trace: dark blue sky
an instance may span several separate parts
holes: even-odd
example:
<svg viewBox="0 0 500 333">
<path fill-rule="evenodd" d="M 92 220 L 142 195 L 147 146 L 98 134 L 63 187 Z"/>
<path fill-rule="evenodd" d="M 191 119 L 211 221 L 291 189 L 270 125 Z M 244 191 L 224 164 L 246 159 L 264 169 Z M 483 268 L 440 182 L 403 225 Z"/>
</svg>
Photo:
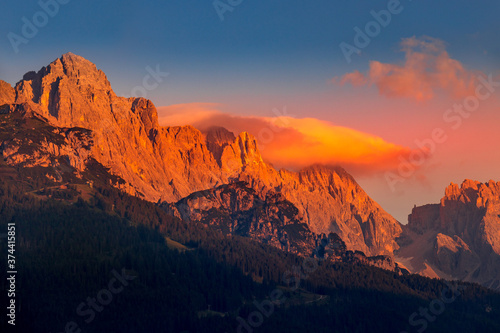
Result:
<svg viewBox="0 0 500 333">
<path fill-rule="evenodd" d="M 497 34 L 500 29 L 498 1 L 487 1 L 401 0 L 401 13 L 392 16 L 391 23 L 378 34 L 362 52 L 360 56 L 354 54 L 352 63 L 347 64 L 339 47 L 340 42 L 353 43 L 355 25 L 363 28 L 366 23 L 373 20 L 370 10 L 381 11 L 390 1 L 356 1 L 244 0 L 231 11 L 224 12 L 224 21 L 220 20 L 211 0 L 131 1 L 108 0 L 94 1 L 72 0 L 60 6 L 59 11 L 28 43 L 19 45 L 19 53 L 15 53 L 6 35 L 11 32 L 21 35 L 22 17 L 30 19 L 41 9 L 37 1 L 4 0 L 0 17 L 3 35 L 0 44 L 0 77 L 14 84 L 26 70 L 39 68 L 68 50 L 81 55 L 94 62 L 107 73 L 116 91 L 126 94 L 144 75 L 144 67 L 159 64 L 163 70 L 170 72 L 170 83 L 178 82 L 174 87 L 160 89 L 149 96 L 159 105 L 184 102 L 223 98 L 229 95 L 251 90 L 258 94 L 278 86 L 288 91 L 315 89 L 330 78 L 357 69 L 367 69 L 369 59 L 393 60 L 401 56 L 394 52 L 402 38 L 426 35 L 441 39 L 449 44 L 448 51 L 462 62 L 476 67 L 487 66 L 500 58 Z"/>
</svg>

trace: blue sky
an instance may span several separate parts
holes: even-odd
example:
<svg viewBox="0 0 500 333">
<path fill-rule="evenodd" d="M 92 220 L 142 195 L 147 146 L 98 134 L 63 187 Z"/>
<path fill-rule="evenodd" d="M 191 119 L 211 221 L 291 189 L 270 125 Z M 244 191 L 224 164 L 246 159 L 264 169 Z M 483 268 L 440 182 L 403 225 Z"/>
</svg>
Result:
<svg viewBox="0 0 500 333">
<path fill-rule="evenodd" d="M 339 47 L 342 41 L 352 44 L 355 26 L 362 27 L 373 19 L 369 11 L 387 8 L 388 1 L 314 1 L 280 0 L 274 1 L 244 0 L 230 12 L 224 13 L 224 21 L 220 21 L 212 1 L 194 0 L 154 1 L 72 1 L 60 6 L 59 13 L 49 21 L 27 45 L 21 44 L 19 54 L 15 54 L 6 36 L 8 32 L 21 33 L 23 15 L 29 19 L 41 9 L 37 1 L 21 1 L 5 0 L 0 16 L 3 35 L 0 44 L 0 56 L 4 65 L 0 67 L 0 75 L 10 83 L 17 81 L 26 70 L 41 66 L 68 50 L 83 55 L 99 65 L 107 74 L 117 90 L 126 92 L 142 79 L 145 67 L 158 64 L 171 74 L 170 80 L 178 83 L 175 95 L 161 89 L 149 96 L 159 104 L 178 103 L 209 96 L 216 98 L 250 90 L 256 81 L 259 87 L 273 91 L 276 84 L 286 91 L 315 89 L 322 86 L 329 78 L 357 69 L 367 68 L 369 59 L 375 58 L 389 61 L 399 57 L 394 51 L 402 38 L 426 35 L 441 39 L 449 43 L 449 53 L 460 55 L 462 62 L 480 67 L 496 62 L 500 56 L 496 33 L 500 30 L 500 23 L 497 17 L 500 4 L 496 1 L 449 1 L 401 0 L 402 13 L 393 16 L 390 24 L 381 31 L 362 52 L 362 56 L 354 55 L 351 64 L 347 64 Z"/>
<path fill-rule="evenodd" d="M 38 70 L 69 50 L 90 60 L 106 73 L 117 95 L 130 95 L 133 88 L 141 84 L 148 67 L 158 67 L 170 74 L 158 87 L 146 94 L 158 107 L 186 103 L 216 103 L 221 111 L 239 115 L 272 117 L 272 109 L 286 107 L 296 118 L 311 117 L 372 134 L 394 144 L 412 148 L 415 138 L 424 137 L 439 122 L 442 112 L 452 101 L 442 97 L 425 104 L 399 99 L 385 99 L 373 86 L 355 87 L 333 84 L 332 79 L 355 71 L 366 72 L 372 60 L 388 64 L 402 64 L 405 54 L 399 50 L 403 38 L 429 36 L 444 42 L 449 55 L 467 69 L 490 73 L 497 70 L 500 59 L 500 43 L 497 35 L 500 30 L 500 2 L 492 0 L 467 1 L 421 0 L 400 0 L 399 14 L 391 14 L 391 22 L 372 38 L 369 44 L 347 62 L 339 46 L 343 42 L 354 45 L 355 26 L 364 30 L 367 23 L 374 20 L 371 11 L 379 12 L 395 1 L 343 0 L 320 0 L 312 1 L 290 0 L 220 0 L 224 3 L 240 3 L 225 13 L 223 22 L 215 9 L 213 0 L 130 1 L 124 0 L 79 1 L 71 0 L 59 5 L 58 13 L 51 17 L 26 44 L 20 44 L 16 53 L 7 35 L 13 33 L 22 36 L 23 16 L 32 22 L 33 16 L 42 11 L 39 1 L 3 0 L 0 15 L 0 78 L 14 85 L 28 70 Z M 403 222 L 413 203 L 422 204 L 438 200 L 447 184 L 468 177 L 484 181 L 498 176 L 486 167 L 480 170 L 464 167 L 463 171 L 444 179 L 442 171 L 426 174 L 436 188 L 415 188 L 417 181 L 409 181 L 401 191 L 393 193 L 385 189 L 380 178 L 358 178 L 360 182 L 375 199 Z M 477 126 L 497 120 L 492 114 L 484 113 L 484 117 L 470 122 L 470 131 L 463 134 L 474 135 Z M 444 162 L 450 155 L 443 155 L 436 163 L 441 165 L 458 161 Z M 57 0 L 42 0 L 41 3 L 53 3 Z M 485 156 L 482 165 L 491 161 Z M 449 154 L 457 148 L 449 148 Z"/>
</svg>

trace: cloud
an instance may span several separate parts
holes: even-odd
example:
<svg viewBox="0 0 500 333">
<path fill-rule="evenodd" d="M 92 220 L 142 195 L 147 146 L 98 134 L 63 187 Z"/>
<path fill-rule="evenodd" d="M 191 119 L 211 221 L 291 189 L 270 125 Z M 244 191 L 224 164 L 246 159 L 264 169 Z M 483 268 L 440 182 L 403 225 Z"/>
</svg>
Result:
<svg viewBox="0 0 500 333">
<path fill-rule="evenodd" d="M 180 126 L 195 123 L 203 123 L 203 121 L 222 113 L 217 108 L 220 104 L 212 103 L 188 103 L 186 104 L 181 104 L 159 107 L 157 108 L 158 114 L 158 120 L 161 126 Z"/>
<path fill-rule="evenodd" d="M 212 126 L 222 126 L 237 134 L 244 131 L 251 133 L 256 137 L 263 158 L 277 167 L 297 170 L 315 163 L 341 165 L 356 175 L 371 175 L 388 170 L 393 170 L 397 168 L 400 162 L 400 157 L 406 157 L 412 152 L 409 148 L 388 142 L 377 136 L 346 127 L 333 124 L 323 120 L 312 118 L 296 118 L 286 115 L 286 110 L 281 111 L 277 117 L 261 117 L 241 116 L 214 111 L 211 104 L 206 110 L 204 104 L 193 104 L 193 110 L 189 110 L 189 106 L 160 108 L 160 110 L 176 111 L 183 114 L 171 114 L 167 117 L 160 116 L 162 126 L 172 124 L 171 119 L 182 119 L 184 125 L 192 125 L 202 130 L 206 129 Z"/>
<path fill-rule="evenodd" d="M 380 94 L 389 97 L 400 97 L 412 99 L 418 101 L 424 101 L 432 99 L 438 91 L 444 92 L 455 98 L 462 98 L 474 94 L 475 79 L 479 73 L 465 69 L 459 61 L 452 59 L 446 51 L 444 41 L 428 37 L 416 38 L 412 37 L 401 40 L 401 49 L 405 54 L 405 61 L 402 65 L 383 63 L 376 61 L 370 61 L 368 72 L 364 74 L 357 71 L 346 74 L 340 79 L 336 78 L 332 80 L 343 85 L 349 83 L 355 86 L 376 85 Z"/>
</svg>

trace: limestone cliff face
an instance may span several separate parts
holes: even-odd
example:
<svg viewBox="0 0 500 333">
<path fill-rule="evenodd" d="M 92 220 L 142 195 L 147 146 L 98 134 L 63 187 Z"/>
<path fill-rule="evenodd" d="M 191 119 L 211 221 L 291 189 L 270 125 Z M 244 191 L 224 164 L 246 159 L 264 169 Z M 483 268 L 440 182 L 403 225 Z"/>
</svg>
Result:
<svg viewBox="0 0 500 333">
<path fill-rule="evenodd" d="M 371 199 L 349 174 L 340 167 L 333 167 L 318 165 L 314 165 L 297 172 L 293 172 L 283 169 L 278 171 L 262 160 L 255 138 L 247 133 L 242 133 L 231 142 L 231 136 L 218 129 L 218 134 L 207 134 L 207 140 L 214 136 L 214 143 L 206 143 L 210 147 L 222 147 L 219 163 L 223 172 L 229 180 L 236 178 L 249 184 L 253 188 L 260 192 L 275 191 L 281 194 L 299 209 L 299 213 L 309 226 L 312 231 L 318 234 L 335 232 L 346 242 L 348 249 L 362 251 L 368 255 L 391 254 L 399 247 L 395 240 L 402 232 L 401 225 L 375 202 Z"/>
<path fill-rule="evenodd" d="M 222 156 L 225 148 L 230 145 L 234 142 L 236 138 L 233 133 L 222 127 L 212 127 L 206 130 L 204 134 L 206 139 L 207 145 L 208 150 L 212 153 L 214 157 L 220 166 L 222 166 Z"/>
<path fill-rule="evenodd" d="M 415 207 L 409 217 L 409 222 L 404 234 L 405 239 L 411 239 L 405 243 L 397 256 L 412 257 L 416 267 L 415 272 L 419 272 L 418 266 L 423 267 L 422 263 L 427 264 L 437 276 L 456 278 L 474 282 L 478 282 L 493 288 L 500 288 L 500 182 L 490 181 L 486 184 L 466 179 L 461 186 L 453 183 L 445 189 L 445 195 L 438 204 Z M 418 250 L 415 244 L 426 243 L 431 245 L 426 251 Z"/>
<path fill-rule="evenodd" d="M 338 167 L 313 166 L 300 171 L 296 176 L 283 171 L 284 180 L 280 185 L 285 196 L 295 203 L 306 214 L 308 222 L 314 232 L 337 232 L 346 243 L 349 249 L 360 250 L 370 255 L 381 254 L 391 254 L 397 246 L 394 240 L 401 232 L 401 228 L 398 222 L 371 199 L 346 171 Z"/>
<path fill-rule="evenodd" d="M 59 170 L 62 164 L 74 169 L 75 173 L 78 175 L 86 169 L 86 165 L 92 157 L 90 147 L 93 145 L 91 131 L 81 128 L 61 128 L 48 126 L 42 121 L 32 118 L 27 121 L 19 116 L 11 115 L 10 124 L 16 127 L 7 132 L 3 127 L 0 133 L 0 155 L 7 164 L 21 166 L 26 168 L 35 167 L 43 167 L 41 168 L 54 167 Z M 64 163 L 60 162 L 62 158 Z"/>
<path fill-rule="evenodd" d="M 89 149 L 93 158 L 126 182 L 120 185 L 123 190 L 151 201 L 176 202 L 194 192 L 213 188 L 236 181 L 244 181 L 262 196 L 270 192 L 278 193 L 298 208 L 298 214 L 314 233 L 338 233 L 349 250 L 360 250 L 368 255 L 389 254 L 398 247 L 394 240 L 401 232 L 401 226 L 363 191 L 350 175 L 340 168 L 313 166 L 298 172 L 276 170 L 262 159 L 255 138 L 249 133 L 234 134 L 222 128 L 213 128 L 203 133 L 190 126 L 170 127 L 159 127 L 156 108 L 151 101 L 141 98 L 125 98 L 116 96 L 105 74 L 89 61 L 69 52 L 37 72 L 27 73 L 15 87 L 0 82 L 0 108 L 9 112 L 20 111 L 38 114 L 54 126 L 62 128 L 83 128 L 92 131 Z M 86 165 L 82 159 L 80 166 Z"/>
<path fill-rule="evenodd" d="M 400 224 L 367 195 L 364 191 L 346 171 L 339 167 L 333 167 L 318 165 L 314 165 L 297 172 L 293 172 L 285 170 L 276 171 L 269 166 L 260 164 L 255 164 L 243 171 L 239 178 L 250 183 L 253 187 L 263 191 L 270 188 L 283 194 L 285 198 L 295 204 L 314 233 L 328 233 L 333 232 L 339 234 L 350 250 L 359 250 L 364 252 L 368 255 L 391 254 L 398 246 L 395 240 L 400 234 L 402 230 Z"/>
<path fill-rule="evenodd" d="M 0 107 L 7 104 L 11 104 L 14 103 L 16 94 L 14 88 L 11 87 L 11 85 L 4 81 L 0 80 Z"/>
<path fill-rule="evenodd" d="M 211 186 L 221 182 L 220 173 L 216 172 L 217 164 L 206 148 L 202 135 L 195 128 L 159 128 L 156 107 L 151 101 L 141 98 L 128 98 L 116 97 L 104 73 L 89 61 L 79 56 L 69 53 L 64 55 L 39 71 L 27 73 L 15 88 L 16 95 L 15 104 L 22 105 L 44 117 L 53 125 L 63 127 L 80 127 L 92 130 L 93 140 L 92 153 L 96 160 L 106 166 L 111 168 L 111 172 L 120 176 L 128 183 L 127 191 L 153 201 L 161 200 L 176 200 L 198 189 Z M 196 168 L 200 164 L 205 164 L 206 169 L 214 171 L 212 175 L 205 175 Z M 188 165 L 194 166 L 190 171 Z"/>
<path fill-rule="evenodd" d="M 237 178 L 248 183 L 253 188 L 260 192 L 274 191 L 278 192 L 295 205 L 312 231 L 318 234 L 335 232 L 346 242 L 348 249 L 364 251 L 367 255 L 390 254 L 399 247 L 395 240 L 400 234 L 402 230 L 400 224 L 371 199 L 349 174 L 343 168 L 318 165 L 314 165 L 297 172 L 293 172 L 286 170 L 276 170 L 262 160 L 255 138 L 247 133 L 241 133 L 233 142 L 226 145 L 221 155 L 221 167 L 228 179 Z"/>
<path fill-rule="evenodd" d="M 140 144 L 151 145 L 148 137 L 147 126 L 142 120 L 147 117 L 147 102 L 132 98 L 128 99 L 117 97 L 112 90 L 108 80 L 103 72 L 97 69 L 95 65 L 81 57 L 68 53 L 37 72 L 30 72 L 24 75 L 23 80 L 17 83 L 15 88 L 16 94 L 15 103 L 46 118 L 52 125 L 62 127 L 79 127 L 91 130 L 93 138 L 92 153 L 95 158 L 104 165 L 111 167 L 113 173 L 120 174 L 130 185 L 128 190 L 134 194 L 138 192 L 150 194 L 144 180 L 146 168 L 140 168 L 146 163 L 155 164 L 150 154 L 136 148 Z M 149 176 L 159 176 L 153 171 Z M 151 103 L 150 108 L 154 108 Z"/>
<path fill-rule="evenodd" d="M 489 251 L 490 247 L 495 253 L 500 255 L 500 182 L 495 182 L 491 180 L 485 184 L 475 181 L 465 179 L 460 188 L 455 184 L 451 184 L 446 190 L 445 197 L 441 199 L 441 205 L 440 209 L 441 223 L 440 228 L 450 234 L 456 234 L 463 235 L 463 238 L 475 248 L 481 251 Z"/>
<path fill-rule="evenodd" d="M 193 193 L 174 204 L 163 204 L 163 208 L 186 221 L 202 223 L 220 230 L 225 234 L 249 237 L 283 250 L 306 256 L 313 254 L 315 248 L 317 236 L 310 231 L 308 226 L 298 214 L 298 209 L 281 195 L 270 191 L 264 195 L 247 186 L 246 182 L 236 182 L 226 185 L 222 185 L 213 189 Z"/>
<path fill-rule="evenodd" d="M 294 204 L 284 198 L 282 194 L 270 190 L 266 192 L 257 191 L 249 186 L 246 182 L 239 181 L 212 189 L 196 192 L 174 203 L 164 203 L 160 206 L 171 214 L 187 221 L 203 224 L 219 230 L 226 235 L 234 235 L 247 237 L 283 250 L 305 256 L 339 262 L 345 262 L 369 265 L 401 273 L 399 268 L 392 257 L 383 255 L 368 257 L 362 252 L 348 250 L 346 244 L 336 233 L 318 234 L 312 232 Z"/>
</svg>

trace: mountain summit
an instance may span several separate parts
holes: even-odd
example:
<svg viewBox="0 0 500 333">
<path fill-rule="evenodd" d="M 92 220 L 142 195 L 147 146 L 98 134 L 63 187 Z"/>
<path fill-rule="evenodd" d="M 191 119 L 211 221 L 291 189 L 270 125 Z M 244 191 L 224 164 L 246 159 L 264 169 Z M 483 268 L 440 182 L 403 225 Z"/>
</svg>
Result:
<svg viewBox="0 0 500 333">
<path fill-rule="evenodd" d="M 123 179 L 119 186 L 122 190 L 150 201 L 174 203 L 195 192 L 242 180 L 262 198 L 277 192 L 296 207 L 300 218 L 317 234 L 336 232 L 344 241 L 348 249 L 364 251 L 367 255 L 390 254 L 399 247 L 395 241 L 401 232 L 401 225 L 370 198 L 346 171 L 338 167 L 312 166 L 298 172 L 275 169 L 262 159 L 255 138 L 249 133 L 234 134 L 223 128 L 212 128 L 203 133 L 191 126 L 160 127 L 158 123 L 157 110 L 152 102 L 143 98 L 119 98 L 113 91 L 106 75 L 91 62 L 75 54 L 68 53 L 37 72 L 28 72 L 14 88 L 0 81 L 0 109 L 2 113 L 23 113 L 37 115 L 56 128 L 80 128 L 92 131 L 86 143 L 88 150 L 69 153 L 56 150 L 60 156 L 71 155 L 72 166 L 83 170 L 90 157 L 109 169 L 111 173 Z M 19 143 L 14 141 L 4 141 L 1 146 L 4 156 L 8 153 L 12 166 L 31 157 L 25 156 L 21 159 L 17 158 Z M 45 154 L 55 152 L 44 143 Z M 57 168 L 58 162 L 56 158 L 50 165 Z M 41 163 L 39 159 L 34 159 L 31 164 Z M 75 144 L 67 146 L 70 151 Z"/>
<path fill-rule="evenodd" d="M 500 289 L 500 182 L 491 181 L 484 183 L 466 179 L 460 186 L 452 183 L 445 190 L 445 194 L 440 203 L 416 207 L 412 211 L 408 219 L 408 224 L 400 241 L 401 249 L 397 254 L 398 259 L 413 272 L 428 276 L 477 282 L 494 289 Z"/>
</svg>

